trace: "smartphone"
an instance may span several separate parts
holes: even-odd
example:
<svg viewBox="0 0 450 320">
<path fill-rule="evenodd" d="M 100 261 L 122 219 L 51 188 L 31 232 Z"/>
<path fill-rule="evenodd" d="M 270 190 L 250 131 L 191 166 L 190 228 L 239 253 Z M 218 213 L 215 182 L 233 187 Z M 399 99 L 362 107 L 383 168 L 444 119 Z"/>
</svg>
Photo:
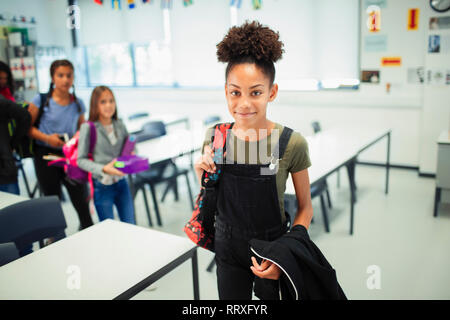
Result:
<svg viewBox="0 0 450 320">
<path fill-rule="evenodd" d="M 65 143 L 67 143 L 69 140 L 68 134 L 66 133 L 62 133 L 64 134 L 58 134 L 59 139 Z"/>
</svg>

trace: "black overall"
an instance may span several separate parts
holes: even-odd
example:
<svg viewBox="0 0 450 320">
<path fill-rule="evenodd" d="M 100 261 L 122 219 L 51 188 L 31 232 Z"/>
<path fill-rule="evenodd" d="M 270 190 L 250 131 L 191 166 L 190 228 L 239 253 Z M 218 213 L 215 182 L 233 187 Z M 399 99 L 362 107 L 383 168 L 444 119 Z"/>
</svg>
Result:
<svg viewBox="0 0 450 320">
<path fill-rule="evenodd" d="M 280 212 L 276 182 L 277 167 L 269 164 L 240 164 L 227 162 L 223 167 L 223 173 L 220 179 L 217 206 L 218 211 L 215 223 L 215 246 L 219 299 L 238 299 L 251 300 L 252 296 L 253 283 L 256 277 L 250 269 L 252 265 L 251 257 L 256 255 L 251 253 L 248 241 L 252 239 L 259 239 L 271 241 L 278 238 L 287 231 L 290 220 L 288 215 L 283 224 Z M 274 148 L 275 159 L 281 159 L 288 143 L 292 130 L 285 127 L 279 139 L 278 146 Z M 270 166 L 272 174 L 267 175 Z M 261 174 L 261 169 L 265 169 L 265 174 Z M 267 283 L 274 280 L 263 280 Z"/>
</svg>

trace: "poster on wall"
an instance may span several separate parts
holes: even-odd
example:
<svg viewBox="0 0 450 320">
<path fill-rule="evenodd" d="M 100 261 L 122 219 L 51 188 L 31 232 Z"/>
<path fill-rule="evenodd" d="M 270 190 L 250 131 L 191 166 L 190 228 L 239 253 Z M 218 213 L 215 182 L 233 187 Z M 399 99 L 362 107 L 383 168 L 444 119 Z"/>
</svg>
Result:
<svg viewBox="0 0 450 320">
<path fill-rule="evenodd" d="M 425 72 L 424 67 L 418 67 L 416 68 L 408 68 L 407 71 L 407 83 L 410 84 L 423 84 L 425 80 Z"/>
<path fill-rule="evenodd" d="M 401 66 L 401 57 L 382 57 L 381 60 L 381 66 L 387 67 L 390 66 Z"/>
<path fill-rule="evenodd" d="M 377 6 L 381 8 L 386 8 L 386 0 L 365 0 L 365 7 L 373 6 Z"/>
<path fill-rule="evenodd" d="M 443 17 L 431 17 L 429 21 L 429 29 L 431 30 L 450 29 L 450 16 L 445 16 Z"/>
<path fill-rule="evenodd" d="M 373 5 L 371 5 L 367 7 L 366 12 L 368 15 L 366 23 L 367 28 L 371 33 L 380 31 L 381 25 L 381 10 L 379 6 Z"/>
<path fill-rule="evenodd" d="M 387 36 L 385 35 L 369 35 L 364 37 L 364 51 L 369 52 L 380 52 L 387 51 Z"/>
<path fill-rule="evenodd" d="M 441 68 L 436 68 L 434 69 L 428 69 L 427 72 L 427 84 L 432 85 L 445 85 L 446 83 L 446 70 Z"/>
<path fill-rule="evenodd" d="M 361 78 L 361 82 L 364 83 L 368 83 L 379 84 L 380 82 L 380 74 L 379 70 L 362 70 Z"/>
<path fill-rule="evenodd" d="M 407 29 L 410 31 L 418 30 L 419 20 L 419 9 L 415 8 L 413 9 L 409 9 L 408 12 L 408 22 Z"/>
<path fill-rule="evenodd" d="M 429 36 L 428 47 L 428 53 L 439 53 L 440 51 L 440 35 L 431 35 Z"/>
</svg>

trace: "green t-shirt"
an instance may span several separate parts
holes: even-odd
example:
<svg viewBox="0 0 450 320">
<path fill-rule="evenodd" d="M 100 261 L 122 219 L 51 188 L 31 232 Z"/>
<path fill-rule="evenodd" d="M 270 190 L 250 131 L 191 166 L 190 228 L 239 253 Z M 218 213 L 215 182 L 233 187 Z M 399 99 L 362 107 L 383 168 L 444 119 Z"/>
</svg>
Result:
<svg viewBox="0 0 450 320">
<path fill-rule="evenodd" d="M 275 126 L 270 135 L 258 141 L 245 141 L 236 137 L 231 130 L 229 133 L 226 152 L 226 163 L 231 160 L 237 163 L 254 164 L 268 164 L 271 158 L 271 147 L 276 145 L 284 127 L 276 122 Z M 276 176 L 277 191 L 281 217 L 283 222 L 285 217 L 284 212 L 284 194 L 286 187 L 286 182 L 289 173 L 294 173 L 305 169 L 311 166 L 309 155 L 307 140 L 299 133 L 294 131 L 291 136 L 288 143 L 284 154 L 282 158 L 279 162 L 279 167 Z M 214 135 L 213 126 L 207 130 L 202 149 L 203 153 L 203 146 L 211 144 L 211 139 Z"/>
</svg>

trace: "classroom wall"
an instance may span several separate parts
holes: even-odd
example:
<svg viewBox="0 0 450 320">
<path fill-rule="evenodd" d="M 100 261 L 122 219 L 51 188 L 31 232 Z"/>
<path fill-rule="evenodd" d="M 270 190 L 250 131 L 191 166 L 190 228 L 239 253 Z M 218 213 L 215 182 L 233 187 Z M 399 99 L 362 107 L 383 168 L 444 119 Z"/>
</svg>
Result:
<svg viewBox="0 0 450 320">
<path fill-rule="evenodd" d="M 280 78 L 280 92 L 277 99 L 269 108 L 269 115 L 275 120 L 297 128 L 306 134 L 311 133 L 311 121 L 320 120 L 324 129 L 334 125 L 351 125 L 355 123 L 366 125 L 381 123 L 393 127 L 391 160 L 393 164 L 417 167 L 420 165 L 420 148 L 424 90 L 424 85 L 407 85 L 406 72 L 408 66 L 424 66 L 424 58 L 426 47 L 425 24 L 421 14 L 429 9 L 422 1 L 388 1 L 382 13 L 382 32 L 388 35 L 388 51 L 381 53 L 366 53 L 361 46 L 361 69 L 381 69 L 381 81 L 380 85 L 362 84 L 358 91 L 334 91 L 306 92 L 284 91 Z M 116 89 L 116 96 L 126 107 L 127 112 L 146 106 L 155 113 L 160 108 L 166 112 L 174 112 L 191 113 L 198 118 L 207 113 L 218 113 L 228 117 L 223 90 L 192 90 Z M 323 33 L 333 31 L 333 22 L 339 24 L 339 19 L 349 19 L 343 12 L 339 13 L 339 7 L 328 1 L 310 3 L 319 7 L 323 15 L 308 18 L 318 20 L 316 33 Z M 319 44 L 312 37 L 307 42 L 322 48 L 316 54 L 328 55 L 333 64 L 339 63 L 339 58 L 333 52 L 333 45 L 339 45 L 339 38 L 351 36 L 348 31 L 329 37 L 330 41 Z M 421 8 L 420 29 L 415 33 L 408 33 L 406 29 L 407 9 L 410 4 Z M 360 161 L 381 162 L 386 161 L 385 141 L 361 155 Z M 385 55 L 403 56 L 403 66 L 394 68 L 380 68 L 380 58 Z M 291 28 L 296 28 L 298 32 L 281 35 L 287 43 L 285 50 L 289 50 L 289 39 L 298 35 L 305 36 L 300 21 L 305 22 L 306 17 L 292 24 Z M 286 53 L 285 58 L 276 65 L 278 69 L 288 60 L 293 65 L 305 64 L 305 68 L 311 65 L 314 61 L 296 61 Z M 195 55 L 195 50 L 181 50 L 186 53 L 185 63 L 191 66 L 195 77 L 196 59 L 189 52 Z M 361 38 L 368 34 L 365 24 L 367 17 L 363 0 L 361 8 Z M 185 48 L 192 39 L 191 25 L 187 30 L 184 44 L 181 36 L 178 43 L 181 48 Z M 238 15 L 241 23 L 246 15 L 251 16 L 249 6 L 245 1 Z M 301 15 L 301 8 L 293 8 L 286 19 L 278 23 L 281 29 L 288 20 L 289 15 Z M 269 19 L 271 14 L 257 13 L 261 19 Z M 386 92 L 385 86 L 386 82 L 392 83 L 390 93 Z M 331 65 L 322 67 L 322 71 L 332 70 Z M 302 49 L 298 47 L 290 47 L 293 51 Z M 179 19 L 172 19 L 172 23 L 176 24 Z M 213 73 L 222 72 L 216 68 Z M 403 23 L 398 17 L 403 15 Z M 175 2 L 174 11 L 178 9 Z"/>
<path fill-rule="evenodd" d="M 427 53 L 428 34 L 448 34 L 450 30 L 428 31 L 428 19 L 432 16 L 446 16 L 450 15 L 433 12 L 425 0 L 386 0 L 386 7 L 382 9 L 382 21 L 380 34 L 387 35 L 387 50 L 383 52 L 365 52 L 364 38 L 368 33 L 365 23 L 367 16 L 365 9 L 366 0 L 361 0 L 360 57 L 361 69 L 376 69 L 381 71 L 380 84 L 362 84 L 358 91 L 336 91 L 300 92 L 280 90 L 277 100 L 269 106 L 269 115 L 275 120 L 300 129 L 303 134 L 311 133 L 310 121 L 320 120 L 324 129 L 336 124 L 347 126 L 357 123 L 367 125 L 380 123 L 389 125 L 392 129 L 391 160 L 392 164 L 418 167 L 421 173 L 436 173 L 436 140 L 439 132 L 450 127 L 450 85 L 439 86 L 427 84 L 407 84 L 407 68 L 422 66 L 426 68 L 444 67 L 450 69 L 448 55 Z M 115 89 L 120 110 L 124 114 L 148 107 L 152 113 L 170 112 L 190 114 L 193 119 L 200 119 L 203 115 L 217 113 L 228 116 L 223 90 L 151 89 L 128 89 Z M 87 6 L 81 15 L 82 27 L 80 34 L 81 43 L 87 45 L 101 42 L 144 41 L 163 38 L 161 14 L 153 15 L 155 10 L 118 11 L 102 19 L 99 7 L 89 0 L 80 0 L 80 6 Z M 2 12 L 5 8 L 11 12 L 22 12 L 26 15 L 33 15 L 38 19 L 37 30 L 40 45 L 71 45 L 70 31 L 66 27 L 65 1 L 43 0 L 34 1 L 19 0 L 2 3 Z M 195 56 L 188 55 L 197 48 L 188 46 L 195 38 L 195 34 L 199 29 L 194 22 L 177 16 L 177 10 L 182 7 L 175 1 L 171 14 L 171 24 L 181 23 L 186 26 L 186 33 L 173 31 L 172 40 L 186 55 L 184 59 L 174 55 L 174 66 L 181 63 L 191 64 L 193 77 L 197 68 Z M 347 19 L 337 6 L 328 4 L 315 1 L 315 6 L 321 6 L 324 14 L 314 19 L 322 18 L 316 33 L 326 32 L 330 18 Z M 360 161 L 385 162 L 385 142 L 360 156 Z M 419 29 L 415 31 L 407 31 L 407 12 L 409 8 L 420 8 Z M 381 56 L 402 56 L 401 67 L 380 67 Z M 324 44 L 328 49 L 319 50 L 321 54 L 328 54 L 331 60 L 336 58 L 331 47 L 339 43 L 339 34 L 335 34 L 330 42 Z M 217 68 L 206 71 L 218 79 L 223 79 L 223 66 L 219 64 Z M 78 88 L 76 92 L 88 102 L 91 89 Z M 292 10 L 288 15 L 295 16 L 302 10 Z M 386 93 L 386 82 L 391 83 L 390 93 Z M 229 14 L 224 14 L 221 23 L 229 19 Z M 208 30 L 203 30 L 205 36 L 212 37 Z M 195 5 L 182 10 L 195 10 Z M 293 36 L 284 34 L 286 40 Z M 286 58 L 294 63 L 296 59 Z M 240 20 L 245 15 L 242 10 Z M 151 5 L 159 6 L 159 2 Z"/>
</svg>

